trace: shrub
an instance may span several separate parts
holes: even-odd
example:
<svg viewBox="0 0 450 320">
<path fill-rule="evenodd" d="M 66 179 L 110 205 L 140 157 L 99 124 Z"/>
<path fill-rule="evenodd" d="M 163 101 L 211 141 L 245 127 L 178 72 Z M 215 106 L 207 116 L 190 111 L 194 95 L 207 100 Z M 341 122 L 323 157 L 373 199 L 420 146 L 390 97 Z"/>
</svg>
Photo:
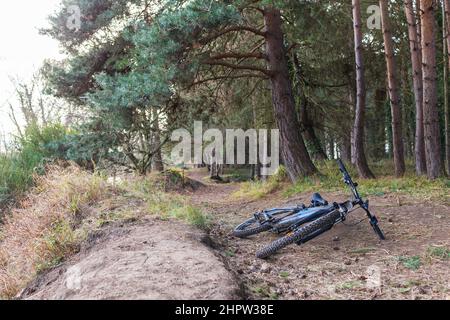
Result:
<svg viewBox="0 0 450 320">
<path fill-rule="evenodd" d="M 27 128 L 23 137 L 16 140 L 14 147 L 14 151 L 0 155 L 0 206 L 12 198 L 27 190 L 32 184 L 34 174 L 38 173 L 42 174 L 44 170 L 45 164 L 54 159 L 65 159 L 64 152 L 63 142 L 68 131 L 61 124 L 52 124 L 45 127 L 31 126 Z"/>
</svg>

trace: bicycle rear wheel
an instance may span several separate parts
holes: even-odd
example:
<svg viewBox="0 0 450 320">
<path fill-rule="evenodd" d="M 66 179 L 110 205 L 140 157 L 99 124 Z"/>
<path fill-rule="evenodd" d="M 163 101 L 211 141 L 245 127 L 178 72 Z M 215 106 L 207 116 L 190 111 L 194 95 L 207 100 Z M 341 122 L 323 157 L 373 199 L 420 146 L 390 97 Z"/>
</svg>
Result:
<svg viewBox="0 0 450 320">
<path fill-rule="evenodd" d="M 298 211 L 296 207 L 291 208 L 277 208 L 269 210 L 268 212 L 272 218 L 277 218 L 271 221 L 267 221 L 262 223 L 255 216 L 247 220 L 239 225 L 234 229 L 232 234 L 237 237 L 242 238 L 248 237 L 248 236 L 260 233 L 272 229 L 275 224 L 284 218 Z"/>
<path fill-rule="evenodd" d="M 310 238 L 310 239 L 321 233 L 321 230 L 326 230 L 331 228 L 340 217 L 340 212 L 336 210 L 322 217 L 317 219 L 309 224 L 298 229 L 292 233 L 286 235 L 274 241 L 268 245 L 257 251 L 256 256 L 261 259 L 264 259 L 272 255 L 281 249 L 293 243 L 300 242 L 305 239 Z"/>
<path fill-rule="evenodd" d="M 272 227 L 269 223 L 261 224 L 257 219 L 253 217 L 253 218 L 247 220 L 241 224 L 236 227 L 233 231 L 233 236 L 241 238 L 245 238 L 249 236 L 270 230 Z"/>
</svg>

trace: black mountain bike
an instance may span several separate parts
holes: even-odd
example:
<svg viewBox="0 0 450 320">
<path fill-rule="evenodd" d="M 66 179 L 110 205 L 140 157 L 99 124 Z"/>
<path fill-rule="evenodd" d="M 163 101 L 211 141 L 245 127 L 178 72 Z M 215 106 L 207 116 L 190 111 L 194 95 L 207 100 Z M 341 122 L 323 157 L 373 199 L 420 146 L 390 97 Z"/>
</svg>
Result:
<svg viewBox="0 0 450 320">
<path fill-rule="evenodd" d="M 234 236 L 242 238 L 265 231 L 269 231 L 277 233 L 284 233 L 284 236 L 274 241 L 268 245 L 257 251 L 256 256 L 263 259 L 268 257 L 284 247 L 293 243 L 302 244 L 331 229 L 335 224 L 345 221 L 347 215 L 352 211 L 358 208 L 362 208 L 366 213 L 372 227 L 381 240 L 386 239 L 378 224 L 378 220 L 369 210 L 369 202 L 362 199 L 357 190 L 357 183 L 352 180 L 342 161 L 338 159 L 339 168 L 343 176 L 344 183 L 351 188 L 353 199 L 340 203 L 334 203 L 330 204 L 317 193 L 313 193 L 310 206 L 300 205 L 291 207 L 267 209 L 260 212 L 255 213 L 253 217 L 237 226 L 233 232 Z"/>
</svg>

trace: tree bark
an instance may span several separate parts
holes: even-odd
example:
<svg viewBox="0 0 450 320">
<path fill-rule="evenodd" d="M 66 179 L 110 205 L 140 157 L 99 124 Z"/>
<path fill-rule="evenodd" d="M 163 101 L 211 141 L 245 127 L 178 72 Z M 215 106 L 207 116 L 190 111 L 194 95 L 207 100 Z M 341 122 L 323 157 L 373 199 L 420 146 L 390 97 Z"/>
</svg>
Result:
<svg viewBox="0 0 450 320">
<path fill-rule="evenodd" d="M 423 90 L 421 56 L 421 51 L 419 38 L 420 28 L 416 22 L 416 16 L 413 10 L 412 0 L 406 0 L 404 3 L 405 14 L 407 19 L 411 59 L 412 65 L 413 86 L 415 101 L 416 116 L 415 120 L 416 124 L 415 139 L 415 167 L 417 175 L 426 175 L 426 161 L 425 154 L 424 135 L 423 112 Z M 419 16 L 421 12 L 417 9 Z"/>
<path fill-rule="evenodd" d="M 442 169 L 441 160 L 440 139 L 437 102 L 437 76 L 436 67 L 435 18 L 436 2 L 432 0 L 421 0 L 421 7 L 422 11 L 421 16 L 421 40 L 422 54 L 423 76 L 423 103 L 424 125 L 424 136 L 426 157 L 427 175 L 429 179 L 436 179 L 441 173 Z"/>
<path fill-rule="evenodd" d="M 270 80 L 271 84 L 273 108 L 274 108 L 274 115 L 280 134 L 282 148 L 281 149 L 282 156 L 289 176 L 292 181 L 296 181 L 299 177 L 314 174 L 317 170 L 308 153 L 303 139 L 300 132 L 300 127 L 295 108 L 295 102 L 292 89 L 292 84 L 289 75 L 281 25 L 282 24 L 280 11 L 272 7 L 266 7 L 263 12 L 266 31 L 265 35 L 266 45 L 266 52 L 268 60 L 268 68 L 271 74 Z"/>
<path fill-rule="evenodd" d="M 302 79 L 300 63 L 296 54 L 293 54 L 293 62 L 295 70 L 295 74 L 297 79 L 297 90 L 300 98 L 300 102 L 299 119 L 303 136 L 305 140 L 309 142 L 313 149 L 314 149 L 312 153 L 314 158 L 318 160 L 326 160 L 327 156 L 315 132 L 313 124 L 308 114 L 308 101 L 306 96 L 301 87 Z"/>
<path fill-rule="evenodd" d="M 164 170 L 164 166 L 162 158 L 161 147 L 161 141 L 159 123 L 159 119 L 158 110 L 154 108 L 152 111 L 153 115 L 154 126 L 153 127 L 153 144 L 154 152 L 153 158 L 152 160 L 153 164 L 152 166 L 154 171 L 161 172 Z"/>
<path fill-rule="evenodd" d="M 380 160 L 384 158 L 386 154 L 385 149 L 386 138 L 385 135 L 385 104 L 387 96 L 386 88 L 383 86 L 375 90 L 374 99 L 374 103 L 375 113 L 379 121 L 375 121 L 375 126 L 373 130 L 374 137 L 373 138 L 373 144 L 374 142 L 372 157 L 376 160 Z"/>
<path fill-rule="evenodd" d="M 352 80 L 350 83 L 348 94 L 349 108 L 349 112 L 351 116 L 350 118 L 353 122 L 353 124 L 355 119 L 356 103 L 356 82 Z M 349 135 L 350 147 L 350 160 L 351 164 L 356 165 L 355 147 L 355 143 L 353 125 L 352 125 L 350 129 Z"/>
<path fill-rule="evenodd" d="M 359 175 L 363 178 L 375 178 L 368 165 L 364 150 L 364 128 L 365 106 L 365 101 L 366 95 L 365 91 L 364 68 L 362 53 L 362 35 L 361 26 L 362 26 L 360 10 L 360 0 L 352 0 L 352 7 L 354 30 L 354 41 L 356 70 L 356 80 L 357 90 L 355 114 L 354 129 L 353 128 L 354 136 L 354 152 L 356 165 Z"/>
<path fill-rule="evenodd" d="M 443 0 L 444 6 L 443 25 L 444 41 L 446 44 L 446 46 L 444 42 L 444 66 L 445 64 L 444 73 L 444 87 L 445 103 L 444 107 L 445 139 L 445 164 L 447 168 L 447 175 L 450 175 L 450 116 L 448 84 L 448 73 L 450 69 L 450 5 L 450 0 Z M 449 68 L 447 70 L 447 63 Z"/>
<path fill-rule="evenodd" d="M 447 55 L 446 53 L 447 59 L 447 63 L 450 69 L 450 18 L 450 0 L 443 0 L 444 17 L 443 18 L 443 27 L 444 45 L 446 42 L 447 48 Z"/>
<path fill-rule="evenodd" d="M 340 153 L 340 157 L 343 161 L 351 163 L 351 147 L 350 136 L 342 136 L 339 148 Z"/>
<path fill-rule="evenodd" d="M 405 151 L 405 158 L 414 158 L 414 146 L 415 134 L 414 130 L 415 126 L 415 117 L 414 113 L 415 108 L 409 98 L 411 92 L 410 83 L 409 71 L 407 66 L 408 62 L 407 53 L 400 51 L 399 56 L 401 59 L 402 64 L 400 68 L 401 87 L 402 95 L 405 99 L 403 103 L 402 113 L 403 125 L 403 131 Z"/>
<path fill-rule="evenodd" d="M 388 0 L 381 0 L 379 1 L 381 12 L 381 16 L 384 45 L 387 70 L 390 103 L 391 107 L 391 117 L 392 121 L 391 123 L 393 135 L 393 150 L 395 173 L 397 177 L 403 176 L 405 172 L 404 147 L 402 128 L 402 115 L 400 107 L 400 96 L 399 89 L 397 68 L 394 55 L 394 50 L 388 11 Z"/>
<path fill-rule="evenodd" d="M 251 176 L 252 180 L 260 180 L 261 176 L 261 165 L 259 159 L 259 152 L 257 152 L 256 155 L 256 164 L 251 165 L 252 170 L 251 172 Z M 253 93 L 251 102 L 252 104 L 252 111 L 253 125 L 254 129 L 256 129 L 260 126 L 258 124 L 257 107 L 256 94 L 255 96 Z"/>
</svg>

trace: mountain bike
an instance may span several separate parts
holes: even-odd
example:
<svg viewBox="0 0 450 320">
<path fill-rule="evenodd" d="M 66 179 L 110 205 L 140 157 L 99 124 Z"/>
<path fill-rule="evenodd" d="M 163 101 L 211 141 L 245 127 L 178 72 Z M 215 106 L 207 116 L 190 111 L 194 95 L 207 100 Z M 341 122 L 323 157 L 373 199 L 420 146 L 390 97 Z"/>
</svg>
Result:
<svg viewBox="0 0 450 320">
<path fill-rule="evenodd" d="M 314 193 L 309 206 L 303 204 L 289 207 L 267 209 L 256 213 L 249 219 L 236 227 L 233 232 L 234 236 L 242 238 L 265 231 L 269 231 L 285 235 L 256 252 L 256 256 L 262 259 L 266 258 L 288 245 L 295 243 L 299 245 L 311 240 L 329 230 L 338 223 L 345 221 L 348 214 L 358 208 L 362 208 L 365 212 L 373 229 L 380 239 L 384 241 L 385 237 L 379 226 L 376 216 L 371 213 L 369 209 L 369 200 L 364 201 L 360 195 L 357 189 L 358 184 L 353 181 L 342 161 L 338 158 L 338 165 L 343 177 L 343 181 L 350 189 L 352 193 L 352 198 L 344 202 L 340 203 L 335 202 L 330 204 L 318 193 Z"/>
</svg>

